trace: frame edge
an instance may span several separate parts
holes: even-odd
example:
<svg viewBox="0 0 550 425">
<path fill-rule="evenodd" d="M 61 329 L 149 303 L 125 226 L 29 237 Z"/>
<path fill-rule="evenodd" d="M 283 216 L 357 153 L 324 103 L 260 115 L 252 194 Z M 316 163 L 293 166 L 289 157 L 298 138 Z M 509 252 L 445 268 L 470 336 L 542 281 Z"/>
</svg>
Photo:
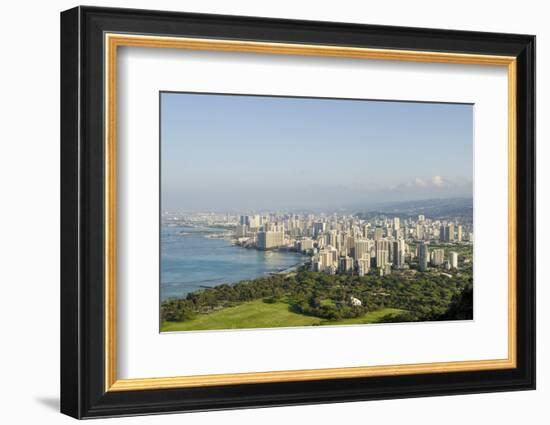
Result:
<svg viewBox="0 0 550 425">
<path fill-rule="evenodd" d="M 81 367 L 82 348 L 80 342 L 81 331 L 80 326 L 80 284 L 79 259 L 80 254 L 79 221 L 80 209 L 79 190 L 80 172 L 79 155 L 80 133 L 80 52 L 80 8 L 76 7 L 60 13 L 60 67 L 61 71 L 60 92 L 60 154 L 61 168 L 60 173 L 61 211 L 60 294 L 61 311 L 60 316 L 60 329 L 61 333 L 60 344 L 60 412 L 75 418 L 82 418 L 82 383 L 80 371 Z"/>
</svg>

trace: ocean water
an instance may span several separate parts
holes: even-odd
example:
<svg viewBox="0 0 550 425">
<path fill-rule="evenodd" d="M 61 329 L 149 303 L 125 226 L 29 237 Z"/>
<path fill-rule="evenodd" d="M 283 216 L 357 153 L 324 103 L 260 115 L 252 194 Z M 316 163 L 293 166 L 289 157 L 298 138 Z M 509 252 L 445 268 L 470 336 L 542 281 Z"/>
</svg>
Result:
<svg viewBox="0 0 550 425">
<path fill-rule="evenodd" d="M 160 278 L 161 300 L 173 297 L 183 297 L 188 293 L 203 288 L 216 286 L 223 283 L 235 283 L 242 280 L 260 277 L 272 272 L 282 271 L 304 262 L 305 257 L 299 254 L 290 252 L 266 252 L 234 246 L 227 240 L 223 239 L 205 238 L 204 229 L 182 226 L 161 226 L 161 269 Z"/>
</svg>

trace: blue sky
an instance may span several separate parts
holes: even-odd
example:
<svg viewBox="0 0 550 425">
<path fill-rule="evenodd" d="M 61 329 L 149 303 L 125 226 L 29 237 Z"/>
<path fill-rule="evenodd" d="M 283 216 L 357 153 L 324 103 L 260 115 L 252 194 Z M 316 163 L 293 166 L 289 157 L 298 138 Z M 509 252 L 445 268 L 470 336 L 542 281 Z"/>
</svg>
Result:
<svg viewBox="0 0 550 425">
<path fill-rule="evenodd" d="M 328 210 L 365 206 L 386 202 L 464 196 L 472 196 L 473 105 L 382 101 L 175 93 L 161 93 L 161 209 L 173 211 L 207 211 Z"/>
</svg>

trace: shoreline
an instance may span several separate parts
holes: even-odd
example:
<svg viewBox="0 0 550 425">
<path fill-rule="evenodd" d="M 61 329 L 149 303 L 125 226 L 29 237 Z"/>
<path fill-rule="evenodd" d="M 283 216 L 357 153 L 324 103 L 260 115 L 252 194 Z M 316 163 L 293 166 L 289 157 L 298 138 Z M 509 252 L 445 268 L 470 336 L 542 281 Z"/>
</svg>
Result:
<svg viewBox="0 0 550 425">
<path fill-rule="evenodd" d="M 207 226 L 191 226 L 187 224 L 181 224 L 177 225 L 163 225 L 172 229 L 174 236 L 183 238 L 194 237 L 198 239 L 209 240 L 222 240 L 227 242 L 226 248 L 230 248 L 252 250 L 259 252 L 263 252 L 265 257 L 269 257 L 272 254 L 280 254 L 284 257 L 292 257 L 291 261 L 287 265 L 281 264 L 272 268 L 264 267 L 264 271 L 259 271 L 248 276 L 240 276 L 215 278 L 206 280 L 202 278 L 188 282 L 178 282 L 178 275 L 172 281 L 164 282 L 160 281 L 159 285 L 161 302 L 171 299 L 185 299 L 188 294 L 215 288 L 222 285 L 234 285 L 240 282 L 268 277 L 274 275 L 287 275 L 295 272 L 310 260 L 310 256 L 290 249 L 283 249 L 261 250 L 251 246 L 244 246 L 237 243 L 234 232 L 224 231 L 218 227 L 209 229 L 205 228 Z M 163 295 L 164 292 L 172 292 L 173 289 L 179 294 L 170 294 Z M 205 285 L 206 282 L 212 282 L 213 286 Z M 269 264 L 269 259 L 265 261 Z M 259 263 L 264 260 L 258 260 Z M 181 292 L 177 289 L 183 289 Z"/>
</svg>

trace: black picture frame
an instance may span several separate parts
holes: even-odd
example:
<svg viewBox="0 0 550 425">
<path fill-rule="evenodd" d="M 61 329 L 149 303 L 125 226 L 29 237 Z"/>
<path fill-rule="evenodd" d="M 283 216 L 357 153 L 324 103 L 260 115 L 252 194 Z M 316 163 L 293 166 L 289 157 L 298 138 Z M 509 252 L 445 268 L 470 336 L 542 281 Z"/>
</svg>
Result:
<svg viewBox="0 0 550 425">
<path fill-rule="evenodd" d="M 229 16 L 109 8 L 77 7 L 61 13 L 61 412 L 76 418 L 82 418 L 322 403 L 535 389 L 535 37 L 531 35 L 474 32 Z M 339 46 L 516 56 L 517 60 L 517 367 L 513 369 L 289 382 L 133 391 L 106 392 L 104 382 L 105 361 L 104 324 L 104 149 L 104 32 L 131 33 L 287 43 L 302 43 Z"/>
</svg>

